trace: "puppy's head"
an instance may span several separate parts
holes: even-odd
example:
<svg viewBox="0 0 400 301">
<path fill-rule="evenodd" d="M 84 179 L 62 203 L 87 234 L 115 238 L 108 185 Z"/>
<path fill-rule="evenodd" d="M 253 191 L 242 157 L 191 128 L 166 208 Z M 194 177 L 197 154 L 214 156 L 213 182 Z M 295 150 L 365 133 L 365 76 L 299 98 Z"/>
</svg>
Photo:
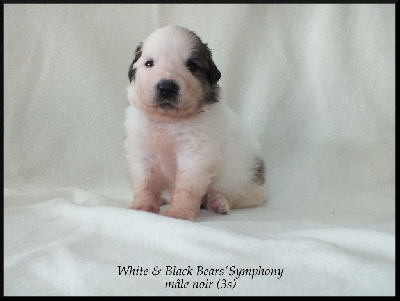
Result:
<svg viewBox="0 0 400 301">
<path fill-rule="evenodd" d="M 178 120 L 198 113 L 205 106 L 217 102 L 219 88 L 217 83 L 220 78 L 221 74 L 212 59 L 211 51 L 200 39 L 196 34 L 182 27 L 168 26 L 158 29 L 153 33 L 142 43 L 137 47 L 134 59 L 129 69 L 128 75 L 130 82 L 128 89 L 128 99 L 132 104 L 141 109 L 150 117 L 156 120 Z"/>
</svg>

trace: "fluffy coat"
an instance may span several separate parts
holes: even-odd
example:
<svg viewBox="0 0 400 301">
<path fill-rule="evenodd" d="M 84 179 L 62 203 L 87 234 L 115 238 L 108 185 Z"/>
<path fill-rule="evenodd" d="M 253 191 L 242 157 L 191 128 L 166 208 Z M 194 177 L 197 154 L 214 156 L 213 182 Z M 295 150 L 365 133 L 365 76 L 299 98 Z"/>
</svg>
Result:
<svg viewBox="0 0 400 301">
<path fill-rule="evenodd" d="M 134 189 L 132 208 L 157 213 L 164 201 L 161 194 L 166 190 L 171 192 L 170 207 L 165 213 L 166 216 L 195 221 L 202 205 L 217 213 L 227 213 L 230 209 L 261 205 L 265 197 L 265 166 L 261 156 L 258 140 L 243 128 L 237 116 L 219 97 L 219 87 L 217 83 L 221 75 L 212 58 L 208 47 L 193 32 L 181 27 L 169 26 L 157 30 L 138 46 L 128 74 L 131 82 L 128 88 L 128 99 L 130 104 L 126 111 L 126 119 L 125 124 L 127 135 L 125 147 Z"/>
</svg>

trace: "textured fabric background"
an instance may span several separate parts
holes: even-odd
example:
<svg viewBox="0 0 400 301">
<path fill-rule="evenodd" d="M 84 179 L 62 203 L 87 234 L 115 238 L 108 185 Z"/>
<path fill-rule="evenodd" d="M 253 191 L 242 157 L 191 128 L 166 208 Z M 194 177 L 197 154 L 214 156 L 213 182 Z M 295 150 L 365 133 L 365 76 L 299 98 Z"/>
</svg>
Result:
<svg viewBox="0 0 400 301">
<path fill-rule="evenodd" d="M 74 5 L 6 5 L 4 9 L 4 234 L 4 288 L 7 295 L 394 295 L 395 121 L 395 4 L 275 5 L 270 4 L 228 5 L 137 5 Z M 128 210 L 132 193 L 123 150 L 127 74 L 136 46 L 155 29 L 170 24 L 184 26 L 196 32 L 213 51 L 213 58 L 222 74 L 220 82 L 222 96 L 260 140 L 266 161 L 269 198 L 263 208 L 235 210 L 225 217 L 202 210 L 197 223 L 169 219 L 162 216 Z M 207 280 L 214 281 L 210 288 L 194 289 L 191 283 L 202 279 L 200 275 L 175 276 L 165 275 L 167 265 L 181 267 L 227 268 L 222 276 L 210 275 Z M 240 276 L 234 288 L 216 288 L 219 278 L 230 282 L 235 277 L 228 274 L 230 266 L 249 268 L 268 267 L 285 269 L 282 278 Z M 118 266 L 161 267 L 160 276 L 119 276 Z M 190 288 L 165 288 L 165 282 L 179 279 L 190 282 Z"/>
</svg>

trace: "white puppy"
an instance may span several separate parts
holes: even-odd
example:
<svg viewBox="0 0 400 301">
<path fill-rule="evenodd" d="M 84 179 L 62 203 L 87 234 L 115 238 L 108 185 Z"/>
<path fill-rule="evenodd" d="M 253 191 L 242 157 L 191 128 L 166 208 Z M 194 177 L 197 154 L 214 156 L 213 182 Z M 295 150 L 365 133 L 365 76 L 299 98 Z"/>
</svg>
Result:
<svg viewBox="0 0 400 301">
<path fill-rule="evenodd" d="M 168 26 L 156 31 L 137 47 L 134 60 L 130 66 L 129 73 L 128 99 L 130 104 L 126 111 L 126 120 L 125 125 L 127 133 L 125 144 L 130 171 L 133 180 L 134 190 L 132 209 L 158 213 L 163 202 L 162 192 L 169 189 L 171 195 L 170 208 L 165 212 L 165 216 L 195 221 L 202 205 L 217 213 L 226 213 L 232 208 L 248 207 L 261 205 L 265 197 L 265 166 L 260 154 L 259 144 L 256 139 L 243 129 L 236 115 L 219 97 L 219 87 L 217 83 L 221 74 L 214 63 L 209 49 L 196 34 L 182 27 Z"/>
</svg>

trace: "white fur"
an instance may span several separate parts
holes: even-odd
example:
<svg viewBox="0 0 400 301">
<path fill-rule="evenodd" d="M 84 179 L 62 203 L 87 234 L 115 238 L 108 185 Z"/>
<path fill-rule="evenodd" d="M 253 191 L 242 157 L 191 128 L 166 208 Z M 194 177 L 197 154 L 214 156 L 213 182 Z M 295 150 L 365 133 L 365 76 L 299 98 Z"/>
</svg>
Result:
<svg viewBox="0 0 400 301">
<path fill-rule="evenodd" d="M 189 71 L 184 63 L 190 55 L 194 40 L 185 29 L 178 27 L 166 27 L 156 31 L 144 42 L 141 57 L 134 65 L 136 69 L 135 79 L 128 87 L 128 97 L 130 104 L 126 111 L 125 125 L 127 134 L 125 145 L 130 171 L 134 186 L 134 200 L 131 208 L 153 212 L 158 212 L 161 201 L 161 192 L 166 189 L 171 191 L 171 207 L 165 214 L 172 217 L 190 220 L 195 220 L 202 204 L 218 213 L 226 213 L 231 208 L 236 208 L 261 205 L 265 197 L 265 189 L 264 185 L 254 183 L 251 179 L 254 172 L 251 167 L 256 157 L 261 158 L 259 145 L 256 139 L 242 127 L 236 114 L 228 108 L 223 100 L 212 104 L 199 106 L 199 102 L 203 95 L 203 87 L 200 81 Z M 180 98 L 179 105 L 174 113 L 166 112 L 153 104 L 154 86 L 160 79 L 175 79 L 180 85 Z M 149 69 L 143 65 L 148 59 L 154 59 L 155 65 Z"/>
</svg>

